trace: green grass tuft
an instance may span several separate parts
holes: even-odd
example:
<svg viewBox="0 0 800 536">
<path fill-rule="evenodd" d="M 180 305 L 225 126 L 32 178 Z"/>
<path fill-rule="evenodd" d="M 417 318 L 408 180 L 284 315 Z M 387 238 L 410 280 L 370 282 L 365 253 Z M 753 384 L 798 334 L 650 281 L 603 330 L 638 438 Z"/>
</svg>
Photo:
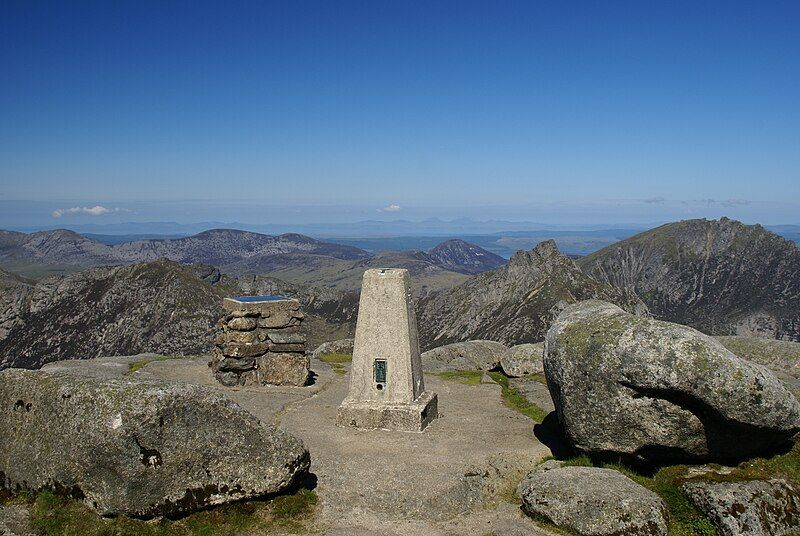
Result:
<svg viewBox="0 0 800 536">
<path fill-rule="evenodd" d="M 329 364 L 336 363 L 340 364 L 352 362 L 352 354 L 340 353 L 327 353 L 321 354 L 318 358 L 319 360 Z"/>
<path fill-rule="evenodd" d="M 39 493 L 32 501 L 32 522 L 37 533 L 46 536 L 57 536 L 77 534 L 89 536 L 121 535 L 164 536 L 225 536 L 245 533 L 262 534 L 308 533 L 312 531 L 312 523 L 317 503 L 317 495 L 312 491 L 302 489 L 292 495 L 285 495 L 262 501 L 251 501 L 234 503 L 195 513 L 181 519 L 172 521 L 166 519 L 146 521 L 121 516 L 107 520 L 95 513 L 82 503 L 47 491 Z"/>
<path fill-rule="evenodd" d="M 505 375 L 500 372 L 488 372 L 489 376 L 497 383 L 501 386 L 501 395 L 506 406 L 519 412 L 533 420 L 535 422 L 541 424 L 547 415 L 549 413 L 531 402 L 520 393 L 516 388 L 510 387 L 508 379 Z"/>
<path fill-rule="evenodd" d="M 446 381 L 451 381 L 467 385 L 478 385 L 482 383 L 483 372 L 478 370 L 453 370 L 455 371 L 432 372 L 431 374 L 439 377 Z"/>
<path fill-rule="evenodd" d="M 129 369 L 128 374 L 132 374 L 139 370 L 148 364 L 152 362 L 165 361 L 173 358 L 169 356 L 158 356 L 156 357 L 147 358 L 135 361 L 129 365 Z"/>
</svg>

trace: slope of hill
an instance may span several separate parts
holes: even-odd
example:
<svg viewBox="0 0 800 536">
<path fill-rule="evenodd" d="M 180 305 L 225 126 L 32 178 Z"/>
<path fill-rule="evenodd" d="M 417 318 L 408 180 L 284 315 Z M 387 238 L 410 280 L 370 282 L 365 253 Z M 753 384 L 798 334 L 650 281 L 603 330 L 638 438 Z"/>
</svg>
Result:
<svg viewBox="0 0 800 536">
<path fill-rule="evenodd" d="M 459 341 L 474 339 L 490 339 L 509 344 L 541 341 L 555 316 L 564 304 L 592 298 L 598 298 L 612 302 L 632 312 L 645 313 L 646 307 L 633 292 L 598 282 L 583 273 L 573 261 L 559 252 L 553 240 L 543 242 L 530 251 L 518 251 L 507 264 L 498 270 L 474 276 L 454 288 L 420 300 L 418 307 L 420 342 L 423 349 Z"/>
<path fill-rule="evenodd" d="M 65 276 L 53 277 L 25 287 L 2 289 L 2 299 L 21 304 L 5 321 L 10 325 L 0 339 L 0 368 L 15 367 L 36 368 L 47 362 L 64 359 L 87 358 L 110 355 L 126 355 L 151 351 L 162 353 L 191 354 L 207 351 L 211 347 L 213 330 L 222 313 L 221 302 L 225 291 L 202 278 L 203 273 L 171 261 L 162 260 L 138 265 L 93 268 Z"/>
<path fill-rule="evenodd" d="M 752 335 L 796 341 L 800 341 L 800 251 L 797 245 L 768 231 L 759 225 L 747 225 L 725 218 L 718 220 L 689 220 L 668 224 L 637 235 L 585 257 L 577 261 L 586 273 L 599 280 L 619 288 L 634 289 L 656 317 L 688 325 L 714 335 Z"/>
<path fill-rule="evenodd" d="M 366 269 L 391 267 L 408 269 L 412 276 L 412 283 L 416 294 L 423 294 L 451 287 L 467 279 L 466 275 L 447 270 L 434 263 L 425 252 L 384 251 L 364 259 L 353 261 L 338 259 L 326 256 L 301 253 L 293 253 L 252 257 L 223 267 L 226 272 L 236 275 L 249 275 L 260 274 L 276 278 L 293 284 L 332 288 L 345 291 L 359 289 L 363 273 Z"/>
<path fill-rule="evenodd" d="M 428 252 L 429 258 L 439 266 L 451 271 L 468 274 L 475 274 L 493 270 L 498 268 L 506 263 L 505 259 L 478 246 L 460 239 L 452 239 L 441 243 Z"/>
</svg>

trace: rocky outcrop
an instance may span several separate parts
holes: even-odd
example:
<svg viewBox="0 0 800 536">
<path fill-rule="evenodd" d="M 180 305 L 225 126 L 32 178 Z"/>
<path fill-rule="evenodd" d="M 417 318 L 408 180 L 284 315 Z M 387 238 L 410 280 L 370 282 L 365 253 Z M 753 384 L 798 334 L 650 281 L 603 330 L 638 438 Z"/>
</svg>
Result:
<svg viewBox="0 0 800 536">
<path fill-rule="evenodd" d="M 119 364 L 111 361 L 52 364 L 39 371 L 11 369 L 0 372 L 0 471 L 5 486 L 15 489 L 56 489 L 80 499 L 100 514 L 143 517 L 180 514 L 215 504 L 281 492 L 302 477 L 309 468 L 309 454 L 300 441 L 270 425 L 266 425 L 211 388 L 180 383 L 174 384 L 137 380 L 133 375 L 119 375 L 129 367 L 124 357 Z"/>
<path fill-rule="evenodd" d="M 646 308 L 633 292 L 598 282 L 583 273 L 573 261 L 559 252 L 553 241 L 546 241 L 536 246 L 533 250 L 516 252 L 507 265 L 495 271 L 473 276 L 465 282 L 453 288 L 420 300 L 418 307 L 420 342 L 422 348 L 426 349 L 454 342 L 481 339 L 494 340 L 509 345 L 530 342 L 540 342 L 555 316 L 567 304 L 591 298 L 599 298 L 615 303 L 632 312 L 646 313 Z"/>
<path fill-rule="evenodd" d="M 514 378 L 520 377 L 531 374 L 539 374 L 543 373 L 543 359 L 544 343 L 528 343 L 510 347 L 503 355 L 500 363 L 502 369 L 506 376 Z"/>
<path fill-rule="evenodd" d="M 560 527 L 574 531 L 582 535 L 600 536 L 633 535 L 651 536 L 655 535 L 666 536 L 668 532 L 668 512 L 666 506 L 659 496 L 615 470 L 590 467 L 547 468 L 533 470 L 518 486 L 517 493 L 522 500 L 522 508 L 527 514 L 545 519 Z"/>
<path fill-rule="evenodd" d="M 635 290 L 656 317 L 694 327 L 704 332 L 717 335 L 752 335 L 796 341 L 800 341 L 800 251 L 794 242 L 782 238 L 758 225 L 746 225 L 723 217 L 720 221 L 690 220 L 664 225 L 614 244 L 579 260 L 579 265 L 594 278 L 617 287 Z"/>
<path fill-rule="evenodd" d="M 425 371 L 436 372 L 458 370 L 483 370 L 488 371 L 498 369 L 500 361 L 508 348 L 502 344 L 492 341 L 476 340 L 446 345 L 421 353 L 422 364 Z"/>
<path fill-rule="evenodd" d="M 297 300 L 273 296 L 262 296 L 263 300 L 243 298 L 225 299 L 222 303 L 228 314 L 218 322 L 222 330 L 217 336 L 210 365 L 217 380 L 225 386 L 248 385 L 283 385 L 302 386 L 307 383 L 309 376 L 309 359 L 305 354 L 306 336 L 300 331 L 304 315 Z"/>
<path fill-rule="evenodd" d="M 187 355 L 205 353 L 211 349 L 215 324 L 222 314 L 221 301 L 227 290 L 202 278 L 189 267 L 170 261 L 162 260 L 138 265 L 94 268 L 64 276 L 51 277 L 34 284 L 20 284 L 2 289 L 0 303 L 11 304 L 2 315 L 5 337 L 0 336 L 0 369 L 11 367 L 37 368 L 45 363 L 59 360 L 153 352 L 169 355 Z"/>
<path fill-rule="evenodd" d="M 478 246 L 460 239 L 452 239 L 441 243 L 429 251 L 428 255 L 433 262 L 444 269 L 465 274 L 475 274 L 497 269 L 505 264 L 506 260 L 495 254 Z"/>
<path fill-rule="evenodd" d="M 773 479 L 766 481 L 758 480 L 734 482 L 690 482 L 683 485 L 682 490 L 700 511 L 710 518 L 722 536 L 787 536 L 797 534 L 800 529 L 800 491 L 793 485 L 782 479 Z"/>
<path fill-rule="evenodd" d="M 313 351 L 312 356 L 313 358 L 317 359 L 321 356 L 327 354 L 348 354 L 352 355 L 354 343 L 354 338 L 352 338 L 326 342 L 320 345 Z"/>
<path fill-rule="evenodd" d="M 598 455 L 618 455 L 648 462 L 664 462 L 680 460 L 736 460 L 781 445 L 800 429 L 800 405 L 783 384 L 765 367 L 739 359 L 714 339 L 688 327 L 631 315 L 611 304 L 596 299 L 569 306 L 558 318 L 547 334 L 544 367 L 549 389 L 565 436 L 577 450 Z"/>
</svg>

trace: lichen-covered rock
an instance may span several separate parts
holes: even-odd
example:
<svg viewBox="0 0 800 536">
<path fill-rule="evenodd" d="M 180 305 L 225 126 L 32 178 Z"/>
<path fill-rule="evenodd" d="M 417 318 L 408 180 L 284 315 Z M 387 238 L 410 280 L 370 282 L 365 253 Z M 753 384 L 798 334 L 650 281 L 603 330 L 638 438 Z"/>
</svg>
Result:
<svg viewBox="0 0 800 536">
<path fill-rule="evenodd" d="M 564 310 L 547 334 L 544 361 L 545 372 L 558 417 L 567 438 L 577 450 L 600 455 L 608 454 L 628 456 L 649 462 L 684 460 L 736 460 L 782 444 L 800 429 L 800 404 L 780 381 L 765 367 L 739 359 L 715 340 L 689 327 L 632 315 L 609 303 L 592 300 L 573 305 Z"/>
<path fill-rule="evenodd" d="M 79 366 L 48 366 L 38 372 L 11 368 L 0 373 L 0 473 L 5 487 L 30 489 L 55 488 L 67 491 L 103 515 L 150 516 L 180 514 L 216 504 L 280 492 L 302 477 L 309 470 L 309 454 L 300 441 L 273 426 L 264 424 L 226 397 L 211 388 L 186 384 L 169 384 L 141 380 L 120 371 L 127 371 L 129 363 L 81 361 Z"/>
<path fill-rule="evenodd" d="M 338 353 L 347 354 L 352 354 L 353 352 L 354 338 L 349 338 L 347 339 L 343 339 L 322 343 L 313 352 L 312 357 L 318 359 L 321 355 Z"/>
<path fill-rule="evenodd" d="M 436 348 L 423 353 L 421 357 L 424 370 L 435 372 L 453 370 L 493 370 L 498 368 L 502 357 L 508 348 L 504 345 L 497 342 L 485 340 L 470 341 L 450 344 Z"/>
<path fill-rule="evenodd" d="M 710 518 L 722 536 L 786 536 L 800 534 L 800 490 L 783 479 L 774 479 L 766 481 L 760 480 L 736 482 L 709 482 L 701 481 L 685 483 L 682 489 L 696 507 Z"/>
<path fill-rule="evenodd" d="M 582 535 L 600 536 L 625 535 L 637 536 L 668 535 L 668 512 L 666 506 L 659 496 L 615 470 L 590 467 L 547 467 L 534 470 L 518 486 L 517 493 L 522 500 L 522 508 L 528 515 L 544 517 L 557 526 L 570 529 Z"/>
<path fill-rule="evenodd" d="M 503 355 L 501 359 L 501 367 L 506 376 L 513 377 L 521 377 L 530 374 L 539 374 L 543 373 L 543 357 L 544 343 L 527 343 L 514 346 L 508 349 Z"/>
</svg>

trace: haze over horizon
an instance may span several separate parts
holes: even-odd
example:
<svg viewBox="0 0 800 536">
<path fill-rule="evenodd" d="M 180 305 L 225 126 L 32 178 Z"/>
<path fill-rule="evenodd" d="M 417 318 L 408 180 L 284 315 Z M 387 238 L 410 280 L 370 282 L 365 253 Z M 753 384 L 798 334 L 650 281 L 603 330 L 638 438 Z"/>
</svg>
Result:
<svg viewBox="0 0 800 536">
<path fill-rule="evenodd" d="M 237 222 L 252 224 L 334 223 L 425 218 L 526 221 L 557 225 L 654 224 L 688 218 L 728 216 L 748 223 L 800 224 L 800 42 L 796 30 L 800 9 L 797 3 L 683 2 L 655 5 L 630 2 L 613 10 L 595 3 L 418 3 L 304 2 L 227 5 L 211 2 L 113 4 L 93 1 L 76 3 L 10 2 L 0 5 L 0 57 L 8 83 L 0 84 L 0 228 L 46 228 L 134 221 Z"/>
</svg>

